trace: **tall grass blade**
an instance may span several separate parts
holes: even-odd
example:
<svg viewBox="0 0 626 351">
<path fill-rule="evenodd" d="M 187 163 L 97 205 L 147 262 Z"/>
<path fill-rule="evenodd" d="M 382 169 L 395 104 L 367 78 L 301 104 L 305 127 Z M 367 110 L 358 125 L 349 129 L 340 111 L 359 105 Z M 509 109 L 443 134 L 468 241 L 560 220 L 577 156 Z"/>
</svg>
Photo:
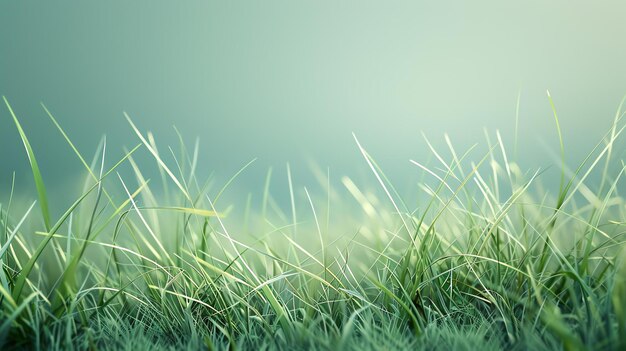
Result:
<svg viewBox="0 0 626 351">
<path fill-rule="evenodd" d="M 34 152 L 26 135 L 20 124 L 18 119 L 5 96 L 2 97 L 11 115 L 18 130 L 21 139 L 26 150 L 38 194 L 39 202 L 46 230 L 50 230 L 51 223 L 50 214 L 46 189 Z"/>
</svg>

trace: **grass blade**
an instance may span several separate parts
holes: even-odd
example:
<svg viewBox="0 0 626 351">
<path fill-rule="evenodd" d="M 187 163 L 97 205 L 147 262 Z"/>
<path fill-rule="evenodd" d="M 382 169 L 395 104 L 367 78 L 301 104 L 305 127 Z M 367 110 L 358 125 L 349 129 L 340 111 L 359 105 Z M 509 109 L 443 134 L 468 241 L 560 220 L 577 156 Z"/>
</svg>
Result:
<svg viewBox="0 0 626 351">
<path fill-rule="evenodd" d="M 46 230 L 50 231 L 50 225 L 51 223 L 48 202 L 48 198 L 46 193 L 46 189 L 34 152 L 26 135 L 19 122 L 19 121 L 5 96 L 2 97 L 13 119 L 18 130 L 19 134 L 27 153 L 37 191 L 41 210 Z"/>
</svg>

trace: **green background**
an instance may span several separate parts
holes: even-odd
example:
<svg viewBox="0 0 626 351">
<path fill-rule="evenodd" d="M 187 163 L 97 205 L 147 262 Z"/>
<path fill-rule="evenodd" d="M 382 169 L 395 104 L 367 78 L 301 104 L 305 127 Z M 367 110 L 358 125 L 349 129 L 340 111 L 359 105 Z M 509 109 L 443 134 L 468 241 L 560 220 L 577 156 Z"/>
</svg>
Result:
<svg viewBox="0 0 626 351">
<path fill-rule="evenodd" d="M 557 151 L 558 139 L 545 89 L 551 92 L 560 115 L 569 160 L 578 163 L 609 127 L 621 98 L 626 92 L 626 2 L 622 1 L 356 1 L 5 1 L 0 2 L 0 94 L 7 97 L 21 120 L 39 157 L 43 173 L 53 193 L 74 186 L 81 167 L 38 103 L 44 101 L 80 149 L 90 155 L 103 134 L 108 135 L 109 163 L 137 141 L 121 112 L 127 111 L 142 131 L 153 130 L 163 152 L 178 142 L 171 125 L 175 125 L 192 146 L 196 137 L 200 137 L 201 175 L 214 171 L 219 178 L 228 177 L 249 160 L 258 156 L 258 161 L 239 182 L 239 190 L 255 192 L 268 166 L 279 168 L 278 179 L 284 180 L 284 164 L 290 162 L 298 179 L 309 181 L 311 159 L 334 175 L 367 173 L 352 137 L 352 131 L 399 183 L 417 171 L 407 160 L 426 161 L 431 153 L 423 146 L 422 130 L 435 145 L 442 145 L 445 131 L 461 151 L 475 142 L 484 143 L 484 127 L 491 133 L 500 130 L 508 146 L 513 145 L 517 99 L 520 95 L 518 156 L 526 165 L 540 168 L 558 163 L 548 149 Z M 6 108 L 0 108 L 0 183 L 5 194 L 12 172 L 16 170 L 18 187 L 31 187 L 27 159 Z"/>
</svg>

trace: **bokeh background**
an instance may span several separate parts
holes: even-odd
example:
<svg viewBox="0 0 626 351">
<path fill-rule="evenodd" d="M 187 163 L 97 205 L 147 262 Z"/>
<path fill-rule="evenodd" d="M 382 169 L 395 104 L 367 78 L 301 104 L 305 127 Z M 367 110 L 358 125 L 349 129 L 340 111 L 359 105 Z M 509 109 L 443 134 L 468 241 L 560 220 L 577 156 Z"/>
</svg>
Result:
<svg viewBox="0 0 626 351">
<path fill-rule="evenodd" d="M 142 131 L 153 131 L 162 150 L 178 145 L 174 124 L 192 147 L 196 137 L 200 139 L 200 173 L 226 179 L 252 158 L 259 158 L 234 186 L 242 192 L 258 192 L 268 166 L 275 167 L 276 193 L 287 188 L 284 166 L 288 161 L 299 184 L 311 181 L 310 162 L 338 177 L 344 174 L 357 177 L 368 172 L 352 137 L 352 131 L 402 189 L 417 170 L 408 159 L 426 161 L 431 153 L 425 148 L 422 132 L 436 145 L 442 146 L 446 132 L 461 151 L 476 142 L 484 144 L 485 128 L 495 141 L 494 131 L 499 130 L 511 151 L 515 138 L 516 107 L 519 96 L 518 159 L 528 168 L 558 165 L 558 139 L 546 90 L 551 92 L 561 120 L 568 161 L 578 163 L 609 128 L 620 101 L 626 92 L 626 2 L 622 1 L 341 1 L 115 1 L 0 1 L 0 95 L 5 95 L 18 114 L 35 150 L 52 196 L 62 197 L 76 182 L 83 168 L 38 104 L 45 102 L 81 151 L 91 156 L 102 135 L 107 134 L 110 163 L 138 141 L 122 115 L 126 110 Z M 0 107 L 0 186 L 6 195 L 12 172 L 16 171 L 18 189 L 32 189 L 32 180 L 23 147 L 5 106 Z"/>
</svg>

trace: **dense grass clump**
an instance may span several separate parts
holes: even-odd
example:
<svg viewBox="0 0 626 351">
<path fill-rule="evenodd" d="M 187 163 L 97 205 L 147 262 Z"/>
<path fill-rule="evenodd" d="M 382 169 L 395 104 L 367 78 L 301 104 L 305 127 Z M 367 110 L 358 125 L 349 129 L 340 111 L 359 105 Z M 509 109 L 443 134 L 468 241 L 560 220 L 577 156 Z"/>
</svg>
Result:
<svg viewBox="0 0 626 351">
<path fill-rule="evenodd" d="M 378 165 L 354 138 L 377 187 L 361 187 L 348 177 L 341 178 L 343 189 L 332 188 L 329 176 L 320 180 L 323 191 L 298 190 L 287 168 L 290 202 L 286 211 L 271 195 L 272 171 L 268 172 L 264 190 L 259 192 L 261 207 L 224 205 L 223 194 L 232 181 L 220 188 L 196 175 L 198 148 L 189 153 L 181 140 L 180 154 L 162 155 L 150 133 L 145 135 L 127 118 L 139 142 L 119 160 L 108 160 L 104 141 L 91 162 L 79 152 L 50 112 L 43 107 L 86 171 L 84 190 L 59 218 L 50 213 L 44 180 L 37 163 L 38 151 L 32 149 L 16 115 L 5 98 L 6 107 L 22 139 L 36 185 L 38 199 L 25 206 L 16 206 L 13 195 L 0 200 L 0 349 L 284 349 L 359 350 L 376 349 L 481 350 L 566 349 L 614 350 L 626 348 L 626 262 L 622 255 L 626 225 L 626 202 L 622 194 L 625 165 L 618 145 L 624 128 L 619 110 L 604 139 L 573 169 L 567 167 L 562 139 L 560 185 L 556 191 L 545 190 L 542 183 L 543 170 L 523 171 L 508 155 L 499 133 L 483 155 L 472 149 L 458 154 L 449 140 L 445 154 L 431 147 L 432 163 L 411 162 L 423 173 L 419 199 L 410 201 L 398 193 Z M 159 187 L 152 184 L 134 159 L 143 152 L 155 159 L 162 181 Z M 132 178 L 121 169 L 132 169 Z"/>
</svg>

